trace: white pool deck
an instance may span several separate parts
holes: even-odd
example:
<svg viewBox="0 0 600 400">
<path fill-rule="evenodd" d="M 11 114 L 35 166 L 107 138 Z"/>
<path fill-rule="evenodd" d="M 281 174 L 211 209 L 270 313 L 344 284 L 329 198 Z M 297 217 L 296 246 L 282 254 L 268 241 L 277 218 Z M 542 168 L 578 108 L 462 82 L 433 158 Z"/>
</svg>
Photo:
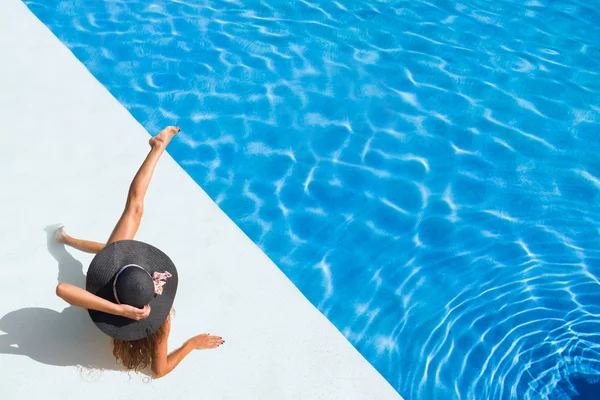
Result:
<svg viewBox="0 0 600 400">
<path fill-rule="evenodd" d="M 167 153 L 160 162 L 147 195 L 144 220 L 136 238 L 153 244 L 169 254 L 179 268 L 180 282 L 169 345 L 172 350 L 194 334 L 208 332 L 223 336 L 227 343 L 219 349 L 192 352 L 169 376 L 150 382 L 146 375 L 122 373 L 111 358 L 109 340 L 92 324 L 84 310 L 72 308 L 53 294 L 58 280 L 83 285 L 85 272 L 92 256 L 49 241 L 55 224 L 64 223 L 73 236 L 99 241 L 106 240 L 121 212 L 130 181 L 146 154 L 150 135 L 19 0 L 0 1 L 0 120 L 2 124 L 0 155 L 0 264 L 0 399 L 7 399 L 274 399 L 354 399 L 377 400 L 400 399 L 399 395 L 239 228 L 219 208 Z"/>
</svg>

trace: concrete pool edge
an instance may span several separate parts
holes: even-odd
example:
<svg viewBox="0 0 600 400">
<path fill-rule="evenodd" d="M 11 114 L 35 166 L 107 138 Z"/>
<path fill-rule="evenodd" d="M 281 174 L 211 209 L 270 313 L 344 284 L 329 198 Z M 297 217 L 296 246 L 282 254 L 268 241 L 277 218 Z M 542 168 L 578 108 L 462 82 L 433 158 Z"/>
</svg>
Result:
<svg viewBox="0 0 600 400">
<path fill-rule="evenodd" d="M 10 384 L 4 385 L 9 399 L 37 395 L 58 399 L 68 391 L 72 397 L 101 398 L 130 398 L 134 395 L 168 395 L 176 399 L 196 395 L 212 398 L 399 399 L 399 395 L 255 245 L 237 227 L 167 154 L 160 163 L 148 193 L 145 218 L 136 238 L 159 246 L 177 262 L 181 279 L 170 345 L 173 349 L 189 336 L 206 331 L 221 335 L 228 341 L 223 348 L 191 355 L 171 375 L 147 385 L 140 376 L 111 371 L 90 375 L 88 370 L 75 367 L 90 359 L 106 357 L 107 339 L 96 335 L 88 336 L 90 323 L 71 311 L 53 294 L 57 271 L 61 280 L 82 278 L 72 268 L 86 268 L 93 256 L 50 244 L 44 228 L 63 221 L 72 235 L 99 241 L 105 240 L 121 211 L 128 184 L 147 151 L 148 134 L 118 102 L 19 0 L 7 0 L 0 5 L 0 51 L 5 57 L 0 76 L 0 113 L 5 121 L 4 142 L 0 155 L 6 166 L 0 173 L 2 220 L 7 228 L 0 249 L 8 279 L 1 284 L 5 300 L 0 305 L 0 371 Z M 34 345 L 46 340 L 71 354 L 69 359 Z M 55 333 L 49 328 L 73 325 L 71 329 Z M 77 348 L 91 340 L 92 350 Z M 25 316 L 46 316 L 35 321 Z M 14 315 L 23 316 L 16 325 Z M 6 342 L 13 336 L 18 343 Z"/>
</svg>

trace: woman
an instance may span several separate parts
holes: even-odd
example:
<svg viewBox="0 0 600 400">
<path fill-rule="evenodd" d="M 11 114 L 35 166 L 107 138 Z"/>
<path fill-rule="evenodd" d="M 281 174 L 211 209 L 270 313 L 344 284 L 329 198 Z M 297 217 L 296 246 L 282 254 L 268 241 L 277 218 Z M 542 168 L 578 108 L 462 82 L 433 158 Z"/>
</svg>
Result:
<svg viewBox="0 0 600 400">
<path fill-rule="evenodd" d="M 155 378 L 161 377 L 171 372 L 191 350 L 215 348 L 225 343 L 221 337 L 203 333 L 191 338 L 176 350 L 168 354 L 167 343 L 170 330 L 170 316 L 178 282 L 177 271 L 170 259 L 159 250 L 147 244 L 133 240 L 141 221 L 144 198 L 156 165 L 172 138 L 180 129 L 171 125 L 149 140 L 151 150 L 131 183 L 124 212 L 115 227 L 106 244 L 76 239 L 66 234 L 62 226 L 56 232 L 56 241 L 86 252 L 97 253 L 89 268 L 86 280 L 86 290 L 66 283 L 58 283 L 56 294 L 70 304 L 86 308 L 95 324 L 113 338 L 113 354 L 118 362 L 122 363 L 127 369 L 138 371 L 150 365 Z"/>
</svg>

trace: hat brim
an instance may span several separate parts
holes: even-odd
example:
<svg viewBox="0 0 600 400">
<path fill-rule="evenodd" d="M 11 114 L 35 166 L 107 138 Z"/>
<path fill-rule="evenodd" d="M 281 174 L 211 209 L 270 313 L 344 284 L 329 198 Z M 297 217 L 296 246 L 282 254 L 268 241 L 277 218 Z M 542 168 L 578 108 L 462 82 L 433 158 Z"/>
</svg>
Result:
<svg viewBox="0 0 600 400">
<path fill-rule="evenodd" d="M 161 295 L 156 295 L 150 303 L 151 311 L 148 317 L 139 321 L 94 310 L 89 310 L 89 315 L 98 328 L 106 334 L 118 340 L 129 341 L 137 340 L 150 336 L 164 323 L 172 308 L 178 285 L 178 275 L 175 265 L 167 255 L 157 248 L 146 243 L 133 240 L 115 241 L 108 245 L 95 256 L 89 267 L 86 280 L 86 290 L 109 301 L 116 303 L 113 292 L 113 281 L 116 274 L 124 265 L 135 264 L 144 267 L 150 274 L 168 271 L 172 276 L 167 279 Z"/>
</svg>

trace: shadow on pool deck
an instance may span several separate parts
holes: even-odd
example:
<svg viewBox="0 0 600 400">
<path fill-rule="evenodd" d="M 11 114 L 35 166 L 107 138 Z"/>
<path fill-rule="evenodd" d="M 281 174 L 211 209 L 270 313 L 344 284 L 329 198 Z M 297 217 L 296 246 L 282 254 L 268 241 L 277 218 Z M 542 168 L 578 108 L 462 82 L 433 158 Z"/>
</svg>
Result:
<svg viewBox="0 0 600 400">
<path fill-rule="evenodd" d="M 59 312 L 44 308 L 25 308 L 13 311 L 3 316 L 0 320 L 0 330 L 6 333 L 0 335 L 0 354 L 11 354 L 27 356 L 34 360 L 48 365 L 65 366 L 79 366 L 85 368 L 120 370 L 111 354 L 110 339 L 101 333 L 91 321 L 86 311 L 80 308 L 70 306 Z"/>
<path fill-rule="evenodd" d="M 60 312 L 44 308 L 25 308 L 13 311 L 0 318 L 0 354 L 10 354 L 27 356 L 34 360 L 48 365 L 65 366 L 78 366 L 85 368 L 108 370 L 123 370 L 116 362 L 111 353 L 110 338 L 102 333 L 92 322 L 86 310 L 78 307 L 70 306 Z M 50 225 L 44 229 L 47 235 L 47 246 L 48 250 L 58 263 L 58 281 L 72 284 L 81 287 L 85 287 L 85 277 L 82 263 L 65 250 L 65 246 L 54 242 L 54 233 L 58 225 Z"/>
</svg>

